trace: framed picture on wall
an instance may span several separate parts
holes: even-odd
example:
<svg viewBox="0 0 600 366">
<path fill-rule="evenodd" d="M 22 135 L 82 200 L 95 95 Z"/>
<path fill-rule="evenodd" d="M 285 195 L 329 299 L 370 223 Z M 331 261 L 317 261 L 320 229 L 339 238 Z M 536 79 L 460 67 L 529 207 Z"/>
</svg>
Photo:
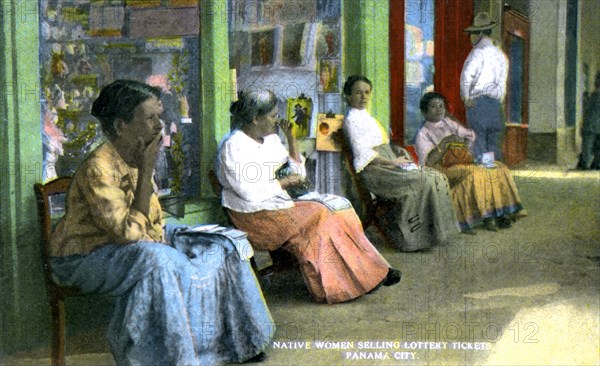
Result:
<svg viewBox="0 0 600 366">
<path fill-rule="evenodd" d="M 323 58 L 327 57 L 329 58 L 338 56 L 340 48 L 340 27 L 338 22 L 323 22 L 318 25 L 317 39 L 316 46 L 316 52 L 317 58 Z"/>
<path fill-rule="evenodd" d="M 338 83 L 339 67 L 339 59 L 321 59 L 319 63 L 319 88 L 320 92 L 325 93 L 338 93 L 339 91 Z"/>
<path fill-rule="evenodd" d="M 321 151 L 341 151 L 341 146 L 335 138 L 337 133 L 341 133 L 342 124 L 344 119 L 344 115 L 328 114 L 318 114 L 317 121 L 316 144 L 316 150 Z"/>
<path fill-rule="evenodd" d="M 275 29 L 251 33 L 251 66 L 270 66 L 274 64 L 275 38 Z"/>
<path fill-rule="evenodd" d="M 237 31 L 239 32 L 234 32 L 234 35 L 231 39 L 229 45 L 229 57 L 230 63 L 233 68 L 237 70 L 242 70 L 251 65 L 252 46 L 251 37 L 251 33 L 249 32 Z"/>
<path fill-rule="evenodd" d="M 287 119 L 291 121 L 294 125 L 294 136 L 297 138 L 303 138 L 309 135 L 313 105 L 312 99 L 301 94 L 298 98 L 287 98 Z"/>
<path fill-rule="evenodd" d="M 305 24 L 303 23 L 285 26 L 283 30 L 283 37 L 281 65 L 283 66 L 294 67 L 305 65 L 305 59 L 306 49 Z"/>
</svg>

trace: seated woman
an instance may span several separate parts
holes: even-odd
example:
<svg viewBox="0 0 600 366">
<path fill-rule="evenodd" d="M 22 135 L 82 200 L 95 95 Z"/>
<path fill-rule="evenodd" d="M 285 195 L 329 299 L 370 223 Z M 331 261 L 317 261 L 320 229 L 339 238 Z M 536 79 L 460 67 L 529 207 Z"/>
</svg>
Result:
<svg viewBox="0 0 600 366">
<path fill-rule="evenodd" d="M 320 203 L 312 201 L 293 201 L 286 189 L 299 185 L 305 179 L 305 168 L 289 121 L 279 120 L 276 96 L 270 91 L 240 92 L 238 99 L 230 108 L 237 129 L 221 141 L 215 170 L 223 187 L 222 205 L 228 209 L 232 220 L 236 227 L 247 232 L 249 240 L 255 248 L 262 250 L 274 250 L 282 247 L 297 258 L 305 282 L 314 300 L 323 303 L 338 303 L 356 298 L 376 288 L 381 284 L 388 286 L 400 282 L 400 272 L 391 268 L 365 236 L 358 218 L 352 208 L 333 211 Z M 275 172 L 287 162 L 293 174 L 277 179 Z M 278 125 L 287 138 L 289 151 L 285 147 L 276 133 Z"/>
<path fill-rule="evenodd" d="M 482 165 L 474 165 L 470 154 L 466 152 L 472 146 L 476 136 L 475 132 L 462 126 L 448 117 L 445 108 L 445 98 L 437 92 L 425 93 L 420 102 L 420 108 L 426 120 L 416 136 L 416 148 L 420 161 L 446 174 L 450 182 L 452 199 L 461 229 L 471 234 L 473 227 L 484 224 L 487 230 L 496 231 L 498 227 L 506 228 L 511 226 L 511 220 L 524 213 L 518 192 L 509 170 L 505 165 L 497 161 L 489 168 Z M 447 151 L 452 148 L 459 149 L 465 149 L 465 158 L 458 158 L 460 155 Z M 451 160 L 447 154 L 452 154 L 456 157 Z"/>
<path fill-rule="evenodd" d="M 99 119 L 107 140 L 88 155 L 75 174 L 66 197 L 66 214 L 55 230 L 51 240 L 52 269 L 61 284 L 80 288 L 84 292 L 116 295 L 114 311 L 108 330 L 108 337 L 117 365 L 207 365 L 265 359 L 263 351 L 269 344 L 273 336 L 272 320 L 249 262 L 240 258 L 232 241 L 216 237 L 204 241 L 198 236 L 181 234 L 188 228 L 183 226 L 163 228 L 161 209 L 152 181 L 153 169 L 162 140 L 160 115 L 162 111 L 159 90 L 146 84 L 128 80 L 117 80 L 102 89 L 92 108 L 92 115 Z"/>
<path fill-rule="evenodd" d="M 352 149 L 354 160 L 354 168 L 368 190 L 379 197 L 395 201 L 395 205 L 388 214 L 390 223 L 388 230 L 399 250 L 404 251 L 426 250 L 435 245 L 447 243 L 451 234 L 458 233 L 458 225 L 453 211 L 448 183 L 444 175 L 432 169 L 415 167 L 409 153 L 398 146 L 392 146 L 387 134 L 380 124 L 370 115 L 367 109 L 372 90 L 372 82 L 364 76 L 356 75 L 348 77 L 343 89 L 349 108 L 343 127 Z"/>
</svg>

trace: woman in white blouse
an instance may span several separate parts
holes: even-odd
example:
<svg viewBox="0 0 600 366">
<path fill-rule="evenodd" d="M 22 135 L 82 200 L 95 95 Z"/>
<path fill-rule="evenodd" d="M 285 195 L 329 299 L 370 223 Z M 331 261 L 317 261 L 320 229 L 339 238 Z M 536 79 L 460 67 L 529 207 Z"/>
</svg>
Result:
<svg viewBox="0 0 600 366">
<path fill-rule="evenodd" d="M 392 146 L 387 133 L 366 109 L 370 100 L 373 83 L 362 74 L 348 77 L 344 87 L 344 92 L 349 108 L 343 127 L 352 149 L 355 169 L 368 190 L 377 196 L 396 201 L 396 205 L 388 214 L 388 232 L 393 238 L 398 249 L 402 251 L 414 251 L 427 249 L 437 244 L 447 243 L 451 234 L 458 233 L 458 225 L 453 210 L 448 182 L 444 175 L 430 168 L 418 168 L 407 151 L 398 146 Z"/>
<path fill-rule="evenodd" d="M 271 91 L 239 92 L 238 100 L 230 107 L 236 129 L 221 142 L 218 154 L 216 171 L 223 188 L 222 205 L 228 209 L 231 219 L 236 227 L 247 232 L 249 240 L 256 249 L 273 250 L 283 247 L 297 258 L 305 282 L 311 294 L 317 302 L 335 303 L 354 299 L 382 285 L 388 286 L 400 282 L 400 271 L 390 268 L 387 262 L 366 238 L 359 220 L 352 208 L 336 211 L 332 211 L 320 203 L 312 201 L 293 201 L 285 189 L 301 184 L 305 177 L 304 161 L 298 150 L 290 121 L 279 120 L 276 96 Z M 276 179 L 275 171 L 287 163 L 294 173 L 282 178 Z M 279 126 L 289 142 L 287 150 L 276 132 Z"/>
</svg>

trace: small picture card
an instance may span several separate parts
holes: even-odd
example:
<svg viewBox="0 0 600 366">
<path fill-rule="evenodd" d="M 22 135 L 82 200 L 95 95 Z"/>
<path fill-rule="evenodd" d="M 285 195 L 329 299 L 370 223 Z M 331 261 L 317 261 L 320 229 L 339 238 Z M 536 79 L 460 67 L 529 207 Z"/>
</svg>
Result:
<svg viewBox="0 0 600 366">
<path fill-rule="evenodd" d="M 301 96 L 297 98 L 291 98 L 287 99 L 287 119 L 291 121 L 294 125 L 294 136 L 297 138 L 303 138 L 309 135 L 311 123 L 312 110 L 313 106 L 312 99 L 301 94 Z"/>
<path fill-rule="evenodd" d="M 321 151 L 341 151 L 341 147 L 334 137 L 336 132 L 342 132 L 341 130 L 344 118 L 344 115 L 339 115 L 319 114 L 317 120 L 318 118 L 316 137 L 316 150 Z"/>
<path fill-rule="evenodd" d="M 338 57 L 340 48 L 340 25 L 336 22 L 329 22 L 319 23 L 316 44 L 316 54 L 317 58 L 331 58 Z"/>
</svg>

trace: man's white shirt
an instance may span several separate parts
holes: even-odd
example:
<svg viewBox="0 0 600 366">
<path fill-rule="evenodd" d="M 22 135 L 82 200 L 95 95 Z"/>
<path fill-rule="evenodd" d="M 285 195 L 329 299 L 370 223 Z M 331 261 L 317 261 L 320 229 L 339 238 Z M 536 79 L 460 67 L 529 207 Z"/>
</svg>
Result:
<svg viewBox="0 0 600 366">
<path fill-rule="evenodd" d="M 508 73 L 508 60 L 505 54 L 497 47 L 493 43 L 491 39 L 487 37 L 483 37 L 479 42 L 471 51 L 464 64 L 461 75 L 460 84 L 461 98 L 464 100 L 471 99 L 475 99 L 482 96 L 487 96 L 502 101 L 506 94 L 506 88 Z"/>
</svg>

